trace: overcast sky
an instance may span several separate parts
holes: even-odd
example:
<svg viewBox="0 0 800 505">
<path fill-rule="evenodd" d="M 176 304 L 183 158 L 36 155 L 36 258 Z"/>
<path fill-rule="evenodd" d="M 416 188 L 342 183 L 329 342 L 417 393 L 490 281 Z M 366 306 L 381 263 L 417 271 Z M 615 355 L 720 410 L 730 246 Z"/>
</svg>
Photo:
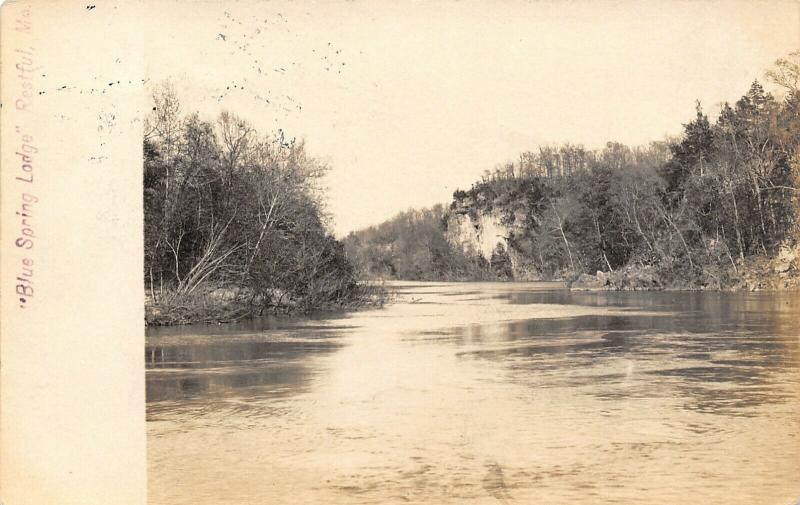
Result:
<svg viewBox="0 0 800 505">
<path fill-rule="evenodd" d="M 381 221 L 402 210 L 447 202 L 456 188 L 468 188 L 484 171 L 538 145 L 571 141 L 595 149 L 610 139 L 634 145 L 680 133 L 681 124 L 691 119 L 696 98 L 713 114 L 723 100 L 734 101 L 780 57 L 800 47 L 800 2 L 705 2 L 701 1 L 603 2 L 558 1 L 410 2 L 301 2 L 163 2 L 153 14 L 147 60 L 150 81 L 172 80 L 186 110 L 197 110 L 210 119 L 223 109 L 237 113 L 265 132 L 281 128 L 290 136 L 305 138 L 310 151 L 330 164 L 329 207 L 337 236 Z"/>
</svg>

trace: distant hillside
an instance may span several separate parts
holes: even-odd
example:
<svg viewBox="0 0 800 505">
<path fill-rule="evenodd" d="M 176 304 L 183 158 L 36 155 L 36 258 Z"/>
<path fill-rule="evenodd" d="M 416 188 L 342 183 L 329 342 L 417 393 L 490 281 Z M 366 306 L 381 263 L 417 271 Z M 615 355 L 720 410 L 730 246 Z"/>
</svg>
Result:
<svg viewBox="0 0 800 505">
<path fill-rule="evenodd" d="M 414 280 L 489 280 L 498 278 L 484 257 L 470 253 L 448 239 L 445 229 L 446 220 L 450 214 L 440 204 L 429 209 L 413 210 L 402 213 L 383 223 L 348 235 L 343 241 L 348 259 L 370 278 L 380 278 Z"/>
</svg>

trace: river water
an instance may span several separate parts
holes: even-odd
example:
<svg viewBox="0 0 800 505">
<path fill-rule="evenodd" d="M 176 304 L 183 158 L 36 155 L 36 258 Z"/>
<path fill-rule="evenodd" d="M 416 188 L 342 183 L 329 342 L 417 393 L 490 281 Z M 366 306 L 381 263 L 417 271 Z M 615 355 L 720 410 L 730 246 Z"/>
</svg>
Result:
<svg viewBox="0 0 800 505">
<path fill-rule="evenodd" d="M 549 283 L 402 283 L 395 302 L 384 309 L 305 319 L 264 319 L 240 324 L 149 329 L 146 346 L 149 501 L 151 505 L 475 503 L 572 504 L 795 504 L 800 498 L 800 293 L 569 292 Z"/>
</svg>

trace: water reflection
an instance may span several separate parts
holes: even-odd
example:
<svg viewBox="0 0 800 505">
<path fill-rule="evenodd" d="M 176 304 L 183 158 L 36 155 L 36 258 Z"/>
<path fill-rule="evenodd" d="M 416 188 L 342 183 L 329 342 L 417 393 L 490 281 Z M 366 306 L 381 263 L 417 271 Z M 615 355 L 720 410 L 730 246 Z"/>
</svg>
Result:
<svg viewBox="0 0 800 505">
<path fill-rule="evenodd" d="M 152 504 L 285 503 L 620 503 L 789 504 L 800 495 L 800 297 L 796 294 L 740 293 L 638 293 L 568 292 L 548 284 L 412 284 L 400 285 L 401 299 L 385 310 L 303 320 L 269 319 L 237 325 L 151 330 L 146 347 L 151 500 Z"/>
<path fill-rule="evenodd" d="M 194 405 L 204 402 L 209 403 L 244 393 L 251 397 L 274 397 L 295 394 L 304 391 L 317 371 L 310 367 L 309 359 L 331 353 L 343 345 L 336 340 L 337 331 L 346 330 L 346 326 L 334 331 L 328 324 L 314 325 L 305 320 L 266 318 L 260 321 L 242 323 L 222 327 L 210 325 L 177 328 L 158 328 L 151 331 L 145 349 L 145 358 L 147 370 L 146 397 L 151 406 L 148 410 L 148 418 L 152 419 L 165 409 L 169 410 L 184 403 Z"/>
<path fill-rule="evenodd" d="M 673 303 L 683 303 L 694 310 L 677 313 L 672 317 L 624 316 L 586 316 L 569 319 L 534 320 L 485 326 L 471 326 L 459 330 L 463 343 L 472 344 L 505 341 L 508 345 L 486 349 L 484 345 L 458 355 L 503 361 L 519 373 L 518 382 L 526 382 L 531 369 L 558 372 L 547 382 L 539 375 L 533 383 L 537 387 L 579 386 L 592 382 L 592 395 L 611 400 L 632 396 L 665 396 L 683 398 L 684 408 L 729 415 L 751 415 L 752 408 L 767 402 L 786 402 L 797 398 L 793 393 L 800 384 L 780 372 L 797 368 L 800 361 L 800 339 L 795 335 L 781 334 L 789 328 L 799 331 L 797 326 L 789 326 L 796 316 L 789 298 L 784 303 L 770 304 L 767 296 L 760 293 L 757 297 L 715 293 L 705 297 L 697 293 L 668 294 L 648 293 L 635 299 L 649 309 L 676 307 Z M 571 293 L 558 293 L 559 300 L 606 306 L 610 302 L 597 294 L 573 297 Z M 609 293 L 612 306 L 631 301 L 631 295 Z M 543 304 L 548 299 L 539 294 L 513 297 L 515 304 L 532 298 Z M 608 373 L 615 363 L 620 363 L 617 373 Z M 572 368 L 573 374 L 563 374 L 564 367 Z"/>
</svg>

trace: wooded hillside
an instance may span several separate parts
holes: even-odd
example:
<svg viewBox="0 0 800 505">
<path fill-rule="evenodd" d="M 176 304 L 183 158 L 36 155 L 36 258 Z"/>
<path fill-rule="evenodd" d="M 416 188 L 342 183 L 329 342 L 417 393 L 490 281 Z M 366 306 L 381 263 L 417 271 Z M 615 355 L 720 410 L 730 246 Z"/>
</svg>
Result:
<svg viewBox="0 0 800 505">
<path fill-rule="evenodd" d="M 452 264 L 486 265 L 461 277 L 484 278 L 487 271 L 498 277 L 578 279 L 582 274 L 609 273 L 623 287 L 664 287 L 721 288 L 737 286 L 762 263 L 781 257 L 786 265 L 775 265 L 772 273 L 788 275 L 794 268 L 795 248 L 800 238 L 800 90 L 800 51 L 777 63 L 767 77 L 780 87 L 780 97 L 772 96 L 756 81 L 735 103 L 723 105 L 711 119 L 698 102 L 695 117 L 685 124 L 680 138 L 634 148 L 610 141 L 602 150 L 588 150 L 579 145 L 549 146 L 520 154 L 519 159 L 489 171 L 467 191 L 456 191 L 447 213 L 429 222 L 439 228 L 414 237 L 415 231 L 400 225 L 405 216 L 348 238 L 348 244 L 374 274 L 408 275 L 403 262 L 413 255 L 416 271 L 430 273 L 408 277 L 440 279 Z M 469 223 L 480 235 L 481 217 L 490 217 L 505 233 L 492 254 L 459 240 L 454 228 Z M 418 252 L 426 248 L 444 252 L 426 257 Z M 410 243 L 421 242 L 408 253 Z"/>
</svg>

